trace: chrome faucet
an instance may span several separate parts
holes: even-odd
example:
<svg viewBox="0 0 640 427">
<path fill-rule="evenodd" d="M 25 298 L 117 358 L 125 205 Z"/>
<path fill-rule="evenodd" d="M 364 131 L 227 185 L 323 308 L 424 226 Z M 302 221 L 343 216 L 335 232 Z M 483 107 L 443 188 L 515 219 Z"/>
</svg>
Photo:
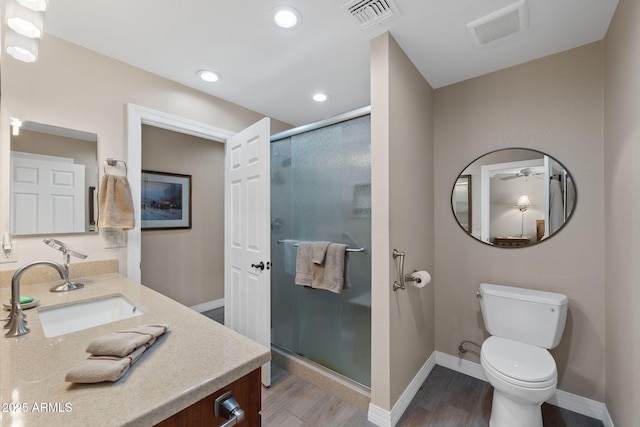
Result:
<svg viewBox="0 0 640 427">
<path fill-rule="evenodd" d="M 51 292 L 65 292 L 83 288 L 84 284 L 78 282 L 74 283 L 70 282 L 69 278 L 70 274 L 70 266 L 71 264 L 70 255 L 83 259 L 87 259 L 87 255 L 78 252 L 67 245 L 67 244 L 55 239 L 50 238 L 46 238 L 42 241 L 48 245 L 62 252 L 64 265 L 67 275 L 65 283 L 55 286 L 50 289 Z"/>
<path fill-rule="evenodd" d="M 59 273 L 61 278 L 68 282 L 68 276 L 67 272 L 63 266 L 56 262 L 50 261 L 36 261 L 25 265 L 17 270 L 14 274 L 11 281 L 11 311 L 4 328 L 9 330 L 4 337 L 16 337 L 24 335 L 30 332 L 26 325 L 25 316 L 22 311 L 20 303 L 20 280 L 22 275 L 29 269 L 35 266 L 42 265 L 47 265 L 56 269 Z"/>
</svg>

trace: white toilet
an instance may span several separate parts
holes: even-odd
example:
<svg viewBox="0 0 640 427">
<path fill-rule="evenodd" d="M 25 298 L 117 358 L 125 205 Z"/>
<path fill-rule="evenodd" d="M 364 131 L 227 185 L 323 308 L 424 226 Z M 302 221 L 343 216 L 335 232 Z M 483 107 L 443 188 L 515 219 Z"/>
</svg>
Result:
<svg viewBox="0 0 640 427">
<path fill-rule="evenodd" d="M 566 322 L 568 299 L 565 295 L 535 290 L 482 283 L 478 295 L 486 329 L 492 335 L 483 342 L 481 349 L 481 365 L 487 379 L 494 388 L 490 427 L 542 427 L 541 404 L 554 395 L 557 383 L 557 373 L 555 361 L 547 350 L 556 347 L 560 342 Z"/>
</svg>

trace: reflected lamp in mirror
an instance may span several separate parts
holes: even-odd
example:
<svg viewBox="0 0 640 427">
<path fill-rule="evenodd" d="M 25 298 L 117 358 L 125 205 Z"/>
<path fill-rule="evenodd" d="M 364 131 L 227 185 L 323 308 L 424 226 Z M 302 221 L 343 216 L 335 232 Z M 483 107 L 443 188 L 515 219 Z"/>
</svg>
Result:
<svg viewBox="0 0 640 427">
<path fill-rule="evenodd" d="M 527 210 L 531 205 L 531 203 L 528 196 L 526 195 L 522 195 L 518 198 L 517 205 L 518 209 L 523 212 Z"/>
<path fill-rule="evenodd" d="M 479 157 L 464 168 L 456 180 L 452 192 L 452 210 L 456 221 L 465 232 L 477 240 L 490 246 L 507 247 L 522 247 L 539 243 L 556 234 L 569 220 L 573 213 L 576 202 L 576 187 L 571 174 L 559 161 L 548 155 L 536 150 L 515 148 L 498 150 Z"/>
<path fill-rule="evenodd" d="M 521 214 L 521 232 L 520 237 L 524 237 L 524 214 L 527 209 L 531 206 L 531 203 L 528 196 L 526 195 L 521 195 L 518 199 L 516 207 L 520 210 Z"/>
<path fill-rule="evenodd" d="M 97 134 L 12 118 L 10 188 L 10 218 L 12 235 L 27 235 L 73 233 L 96 231 L 96 202 L 98 179 L 97 150 Z"/>
</svg>

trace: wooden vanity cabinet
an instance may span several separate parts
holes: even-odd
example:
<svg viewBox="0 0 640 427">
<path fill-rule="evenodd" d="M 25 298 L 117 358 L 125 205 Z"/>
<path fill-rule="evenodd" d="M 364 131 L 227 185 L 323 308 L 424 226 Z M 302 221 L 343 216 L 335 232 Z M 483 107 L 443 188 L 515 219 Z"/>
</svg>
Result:
<svg viewBox="0 0 640 427">
<path fill-rule="evenodd" d="M 214 414 L 214 403 L 216 398 L 230 390 L 233 396 L 245 414 L 244 421 L 238 426 L 257 427 L 261 425 L 261 394 L 262 388 L 260 367 L 250 373 L 197 402 L 156 425 L 158 427 L 207 427 L 218 426 L 227 421 L 223 418 L 217 418 Z"/>
</svg>

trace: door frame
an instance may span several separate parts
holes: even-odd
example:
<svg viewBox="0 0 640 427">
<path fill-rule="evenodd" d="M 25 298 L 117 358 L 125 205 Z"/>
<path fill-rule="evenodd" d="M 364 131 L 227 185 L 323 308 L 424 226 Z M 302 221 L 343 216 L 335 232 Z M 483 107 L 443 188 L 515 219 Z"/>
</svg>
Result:
<svg viewBox="0 0 640 427">
<path fill-rule="evenodd" d="M 543 158 L 535 159 L 483 165 L 481 167 L 481 236 L 480 240 L 485 243 L 490 243 L 490 207 L 491 203 L 490 194 L 490 181 L 492 176 L 501 171 L 512 169 L 520 169 L 528 167 L 537 167 L 544 166 L 545 162 Z M 545 172 L 545 178 L 548 178 L 548 172 Z M 544 182 L 548 183 L 548 179 Z M 548 185 L 546 185 L 547 189 L 548 192 Z"/>
<path fill-rule="evenodd" d="M 141 284 L 141 219 L 140 204 L 141 200 L 142 140 L 142 125 L 148 125 L 221 143 L 225 143 L 227 139 L 236 133 L 230 131 L 185 118 L 133 104 L 128 102 L 126 106 L 127 122 L 127 146 L 128 178 L 130 185 L 134 207 L 135 227 L 127 233 L 127 278 Z"/>
</svg>

